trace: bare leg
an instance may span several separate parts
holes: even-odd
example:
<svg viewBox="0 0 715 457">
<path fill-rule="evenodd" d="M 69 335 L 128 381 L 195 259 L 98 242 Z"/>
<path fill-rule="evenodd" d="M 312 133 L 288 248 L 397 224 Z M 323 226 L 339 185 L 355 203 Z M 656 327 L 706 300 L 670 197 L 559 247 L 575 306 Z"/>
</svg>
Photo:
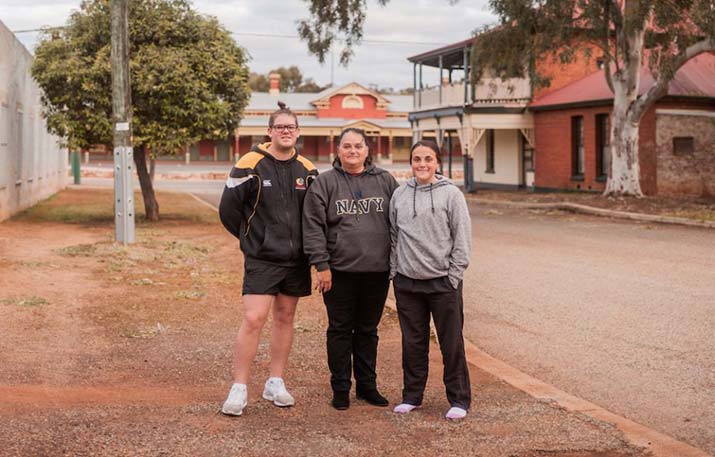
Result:
<svg viewBox="0 0 715 457">
<path fill-rule="evenodd" d="M 243 295 L 244 314 L 243 319 L 236 339 L 234 353 L 234 382 L 242 384 L 247 384 L 249 378 L 251 365 L 255 357 L 257 350 L 261 331 L 267 319 L 270 308 L 274 298 L 272 295 Z"/>
<path fill-rule="evenodd" d="M 270 376 L 282 378 L 288 359 L 292 344 L 294 332 L 294 319 L 298 297 L 289 296 L 281 294 L 278 294 L 275 299 L 273 307 L 273 322 L 270 349 L 271 355 L 270 372 Z"/>
</svg>

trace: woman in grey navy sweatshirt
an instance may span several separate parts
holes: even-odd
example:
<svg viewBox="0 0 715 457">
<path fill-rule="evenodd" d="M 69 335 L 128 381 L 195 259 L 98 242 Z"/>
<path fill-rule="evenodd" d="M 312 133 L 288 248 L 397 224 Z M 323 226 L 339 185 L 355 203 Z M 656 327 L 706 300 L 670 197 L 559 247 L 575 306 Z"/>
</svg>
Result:
<svg viewBox="0 0 715 457">
<path fill-rule="evenodd" d="M 319 175 L 308 190 L 304 203 L 303 222 L 303 245 L 310 262 L 317 270 L 318 289 L 322 292 L 328 315 L 327 350 L 333 395 L 332 406 L 341 411 L 348 408 L 352 373 L 355 377 L 357 397 L 377 406 L 388 406 L 388 401 L 377 390 L 375 370 L 378 340 L 377 327 L 381 317 L 389 286 L 389 255 L 390 251 L 389 204 L 397 183 L 390 173 L 373 165 L 370 160 L 366 136 L 363 130 L 350 128 L 341 133 L 333 169 Z"/>
<path fill-rule="evenodd" d="M 464 351 L 462 282 L 463 274 L 469 263 L 471 250 L 471 221 L 463 193 L 446 178 L 435 173 L 440 163 L 439 149 L 433 141 L 419 141 L 410 150 L 410 163 L 414 176 L 394 192 L 390 205 L 390 214 L 392 245 L 390 262 L 399 320 L 402 333 L 403 382 L 403 400 L 393 411 L 400 413 L 408 413 L 421 405 L 427 379 L 430 329 L 430 314 L 434 320 L 444 364 L 444 381 L 447 397 L 451 407 L 446 414 L 447 419 L 465 418 L 471 402 L 470 379 Z"/>
</svg>

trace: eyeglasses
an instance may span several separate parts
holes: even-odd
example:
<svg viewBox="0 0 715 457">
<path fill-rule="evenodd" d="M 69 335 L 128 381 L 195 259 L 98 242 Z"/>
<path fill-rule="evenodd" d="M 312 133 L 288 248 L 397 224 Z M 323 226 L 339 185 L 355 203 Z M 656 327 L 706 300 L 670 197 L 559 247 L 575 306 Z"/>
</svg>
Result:
<svg viewBox="0 0 715 457">
<path fill-rule="evenodd" d="M 273 130 L 279 132 L 287 131 L 291 133 L 295 132 L 298 128 L 298 126 L 293 124 L 287 124 L 285 125 L 274 125 L 270 128 Z"/>
</svg>

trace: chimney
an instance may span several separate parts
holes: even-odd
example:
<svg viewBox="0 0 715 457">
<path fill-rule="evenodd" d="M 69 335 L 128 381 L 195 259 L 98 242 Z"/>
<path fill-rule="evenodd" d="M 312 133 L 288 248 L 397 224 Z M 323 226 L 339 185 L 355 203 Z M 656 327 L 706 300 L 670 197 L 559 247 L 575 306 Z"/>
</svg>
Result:
<svg viewBox="0 0 715 457">
<path fill-rule="evenodd" d="M 276 73 L 270 73 L 269 75 L 269 79 L 270 85 L 269 94 L 273 96 L 278 96 L 279 94 L 279 88 L 280 74 Z"/>
</svg>

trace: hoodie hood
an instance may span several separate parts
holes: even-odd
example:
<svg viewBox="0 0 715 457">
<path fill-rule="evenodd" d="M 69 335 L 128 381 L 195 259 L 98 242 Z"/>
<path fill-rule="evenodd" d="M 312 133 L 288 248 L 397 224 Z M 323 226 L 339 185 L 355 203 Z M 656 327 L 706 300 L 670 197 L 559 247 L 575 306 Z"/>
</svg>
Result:
<svg viewBox="0 0 715 457">
<path fill-rule="evenodd" d="M 409 187 L 415 189 L 419 191 L 430 191 L 439 188 L 443 186 L 454 185 L 452 181 L 448 178 L 442 175 L 435 174 L 436 182 L 428 184 L 418 184 L 415 177 L 409 178 L 406 183 Z"/>
<path fill-rule="evenodd" d="M 408 187 L 412 189 L 413 196 L 412 200 L 413 218 L 418 216 L 417 206 L 418 208 L 417 199 L 417 192 L 429 192 L 430 209 L 433 214 L 435 213 L 434 192 L 438 189 L 454 185 L 449 179 L 441 175 L 435 175 L 436 181 L 437 182 L 425 184 L 418 184 L 415 177 L 410 178 L 406 183 Z"/>
<path fill-rule="evenodd" d="M 272 143 L 270 142 L 259 144 L 255 144 L 251 149 L 252 152 L 256 152 L 276 161 L 283 162 L 290 162 L 296 160 L 298 154 L 295 148 L 292 149 L 290 158 L 285 160 L 280 160 L 274 157 L 269 151 L 269 149 Z"/>
</svg>

